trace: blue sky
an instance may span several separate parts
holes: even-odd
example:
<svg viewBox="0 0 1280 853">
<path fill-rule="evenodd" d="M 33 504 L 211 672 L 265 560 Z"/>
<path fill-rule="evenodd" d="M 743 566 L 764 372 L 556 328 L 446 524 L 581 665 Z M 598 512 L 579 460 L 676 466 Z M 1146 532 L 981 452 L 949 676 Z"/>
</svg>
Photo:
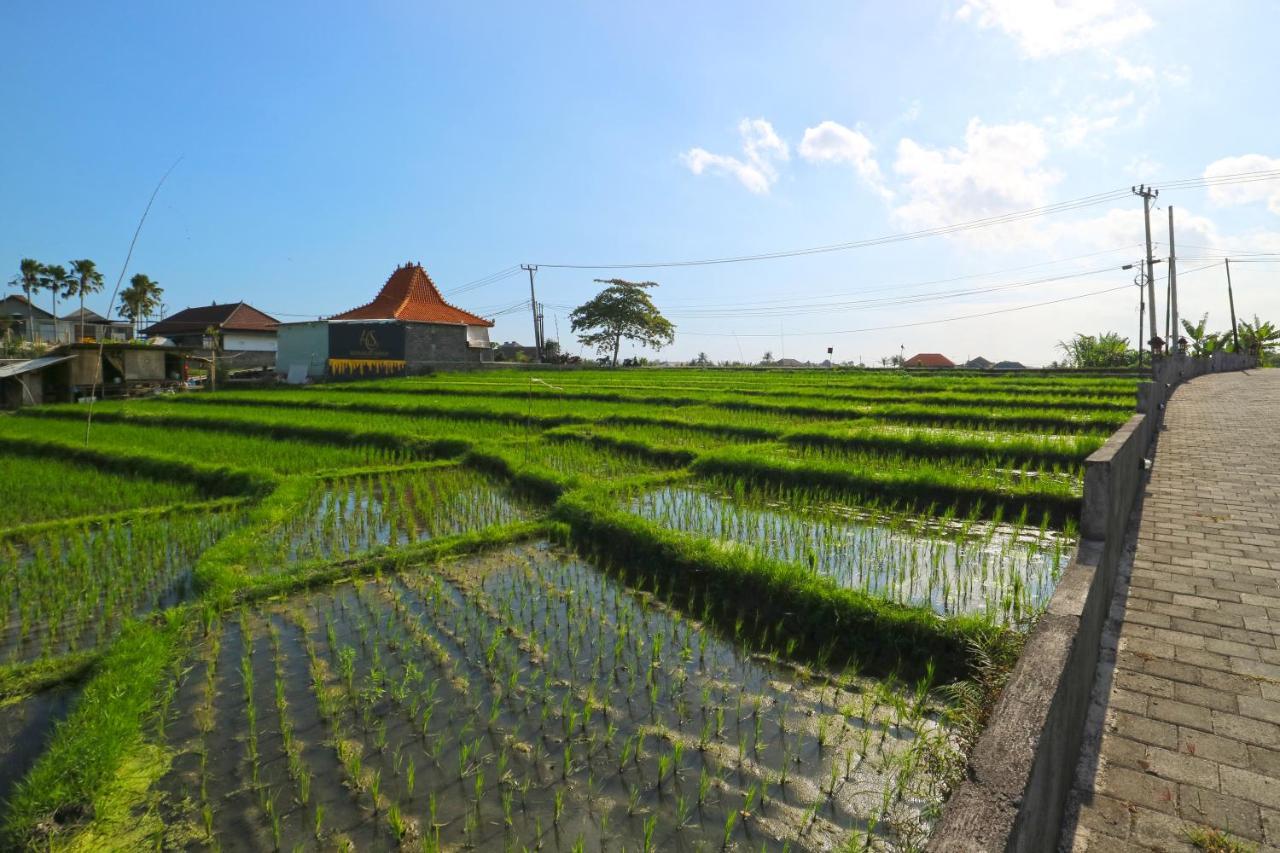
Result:
<svg viewBox="0 0 1280 853">
<path fill-rule="evenodd" d="M 1211 19 L 1191 0 L 923 0 L 911 3 L 371 4 L 5 4 L 0 19 L 6 41 L 0 174 L 0 255 L 14 272 L 24 255 L 51 262 L 91 256 L 115 281 L 138 216 L 158 178 L 181 156 L 148 219 L 128 273 L 145 272 L 163 284 L 168 309 L 243 299 L 286 320 L 337 312 L 369 300 L 398 262 L 421 261 L 445 291 L 520 263 L 626 263 L 734 256 L 841 243 L 1033 208 L 1131 185 L 1280 168 L 1270 59 L 1280 8 L 1268 1 L 1217 4 Z M 1141 256 L 1141 202 L 1122 198 L 1062 214 L 884 246 L 743 264 L 609 271 L 541 268 L 537 282 L 550 337 L 558 326 L 570 352 L 567 312 L 594 292 L 593 277 L 653 278 L 656 300 L 678 327 L 669 358 L 799 357 L 876 360 L 904 349 L 1045 363 L 1072 332 L 1114 329 L 1136 338 L 1136 288 L 974 319 L 895 329 L 878 328 L 1008 309 L 1123 286 L 1132 276 L 1118 267 Z M 1280 251 L 1280 180 L 1162 192 L 1153 228 L 1167 254 L 1166 202 L 1177 209 L 1183 316 L 1210 312 L 1211 326 L 1228 324 L 1221 255 Z M 1240 263 L 1234 273 L 1238 312 L 1280 320 L 1275 263 Z M 455 297 L 460 306 L 490 314 L 527 298 L 527 279 L 513 275 Z M 527 310 L 500 315 L 494 339 L 530 340 Z M 1008 288 L 902 305 L 901 297 L 1004 286 Z"/>
</svg>

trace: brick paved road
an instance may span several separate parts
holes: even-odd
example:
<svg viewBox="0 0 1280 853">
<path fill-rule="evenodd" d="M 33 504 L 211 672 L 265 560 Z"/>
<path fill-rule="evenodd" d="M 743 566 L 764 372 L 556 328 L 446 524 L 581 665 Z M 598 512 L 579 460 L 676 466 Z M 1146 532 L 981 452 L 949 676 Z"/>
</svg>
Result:
<svg viewBox="0 0 1280 853">
<path fill-rule="evenodd" d="M 1262 850 L 1280 850 L 1280 369 L 1203 376 L 1179 388 L 1170 402 L 1141 512 L 1129 586 L 1119 591 L 1112 612 L 1112 654 L 1105 652 L 1094 695 L 1093 740 L 1082 757 L 1062 842 L 1063 850 L 1190 850 L 1185 828 L 1198 825 L 1224 830 Z"/>
</svg>

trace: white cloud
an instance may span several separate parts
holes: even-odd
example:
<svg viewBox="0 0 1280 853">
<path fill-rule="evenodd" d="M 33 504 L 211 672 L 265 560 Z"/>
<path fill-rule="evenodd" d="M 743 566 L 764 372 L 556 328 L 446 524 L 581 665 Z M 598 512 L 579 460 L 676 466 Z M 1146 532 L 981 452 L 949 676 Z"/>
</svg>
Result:
<svg viewBox="0 0 1280 853">
<path fill-rule="evenodd" d="M 1122 80 L 1135 83 L 1144 83 L 1151 82 L 1155 79 L 1156 73 L 1152 67 L 1143 65 L 1136 65 L 1121 57 L 1116 60 L 1115 76 Z"/>
<path fill-rule="evenodd" d="M 863 181 L 886 200 L 892 198 L 892 193 L 885 185 L 883 173 L 873 154 L 875 146 L 863 133 L 829 120 L 806 130 L 798 150 L 801 157 L 811 162 L 822 163 L 846 163 L 852 165 Z"/>
<path fill-rule="evenodd" d="M 780 139 L 769 121 L 760 119 L 742 119 L 738 127 L 742 140 L 743 159 L 728 155 L 714 154 L 702 148 L 694 148 L 682 154 L 682 161 L 696 176 L 706 171 L 731 175 L 750 191 L 759 194 L 767 194 L 778 177 L 776 162 L 786 162 L 789 158 L 789 149 L 786 143 Z"/>
<path fill-rule="evenodd" d="M 902 193 L 906 199 L 891 212 L 902 226 L 914 229 L 932 228 L 1042 206 L 1049 202 L 1049 191 L 1061 177 L 1044 165 L 1049 149 L 1043 128 L 1029 123 L 986 125 L 976 117 L 966 127 L 964 148 L 932 149 L 905 137 L 899 143 L 893 170 L 904 178 Z M 1007 228 L 990 228 L 964 233 L 972 241 L 989 242 L 1005 240 L 1013 233 Z"/>
<path fill-rule="evenodd" d="M 1210 186 L 1208 190 L 1209 201 L 1220 206 L 1233 206 L 1265 201 L 1271 212 L 1280 214 L 1280 186 L 1276 180 L 1260 180 L 1240 183 Z M 1205 168 L 1204 178 L 1212 178 L 1239 173 L 1276 170 L 1280 170 L 1280 158 L 1271 158 L 1258 153 L 1219 159 Z"/>
<path fill-rule="evenodd" d="M 966 0 L 956 13 L 956 19 L 963 21 L 975 21 L 981 28 L 998 28 L 1017 41 L 1024 55 L 1033 58 L 1041 58 L 1077 50 L 1112 46 L 1152 27 L 1154 22 L 1148 13 L 1132 0 Z"/>
</svg>

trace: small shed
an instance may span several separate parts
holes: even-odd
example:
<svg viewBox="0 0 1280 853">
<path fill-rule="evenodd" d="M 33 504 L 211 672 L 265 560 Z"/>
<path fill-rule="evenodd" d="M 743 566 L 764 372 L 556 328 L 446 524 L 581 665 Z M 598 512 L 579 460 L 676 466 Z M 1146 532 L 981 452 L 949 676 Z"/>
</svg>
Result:
<svg viewBox="0 0 1280 853">
<path fill-rule="evenodd" d="M 16 408 L 26 405 L 38 405 L 51 402 L 66 402 L 70 397 L 69 365 L 74 356 L 58 355 L 28 359 L 0 361 L 0 408 Z"/>
<path fill-rule="evenodd" d="M 76 396 L 87 396 L 94 393 L 104 396 L 119 396 L 152 388 L 182 385 L 187 375 L 187 350 L 139 343 L 74 344 L 60 348 L 57 354 L 71 357 L 70 374 L 70 385 Z"/>
</svg>

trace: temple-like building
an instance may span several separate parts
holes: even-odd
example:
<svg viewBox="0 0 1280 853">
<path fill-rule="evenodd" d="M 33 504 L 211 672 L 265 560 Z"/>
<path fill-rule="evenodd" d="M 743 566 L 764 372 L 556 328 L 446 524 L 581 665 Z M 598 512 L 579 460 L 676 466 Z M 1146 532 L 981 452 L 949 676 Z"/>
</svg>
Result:
<svg viewBox="0 0 1280 853">
<path fill-rule="evenodd" d="M 493 360 L 488 332 L 494 323 L 448 303 L 420 264 L 412 263 L 397 267 L 373 301 L 320 321 L 281 324 L 278 329 L 277 374 L 297 383 L 308 378 L 406 375 L 426 372 L 436 368 L 463 367 Z"/>
</svg>

